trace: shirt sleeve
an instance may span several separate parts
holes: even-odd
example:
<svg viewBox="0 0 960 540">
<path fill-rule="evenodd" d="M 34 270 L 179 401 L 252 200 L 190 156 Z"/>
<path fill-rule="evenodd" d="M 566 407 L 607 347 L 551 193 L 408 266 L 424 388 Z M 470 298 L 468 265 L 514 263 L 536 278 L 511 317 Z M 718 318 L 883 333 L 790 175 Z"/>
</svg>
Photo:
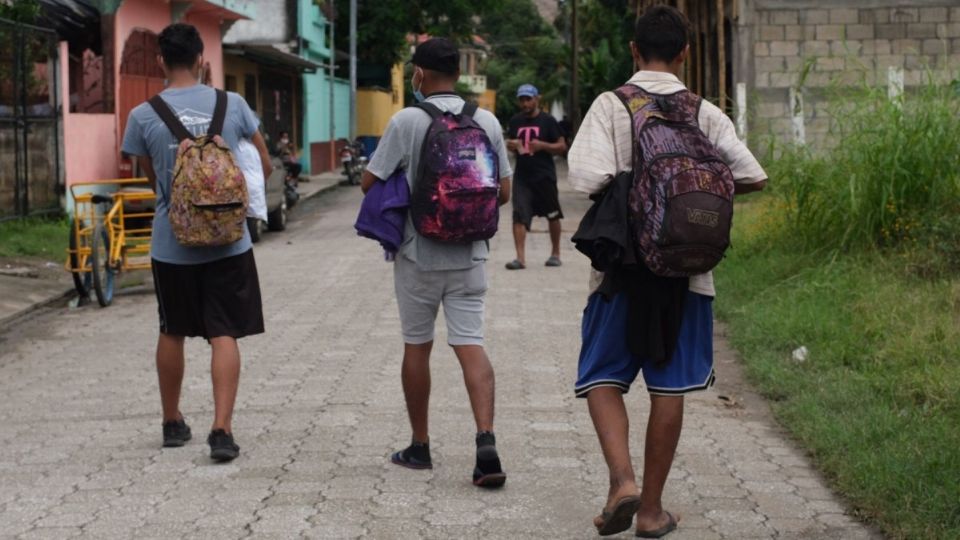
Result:
<svg viewBox="0 0 960 540">
<path fill-rule="evenodd" d="M 502 133 L 498 128 L 492 132 L 491 142 L 496 150 L 498 158 L 498 163 L 499 175 L 501 179 L 504 178 L 512 177 L 513 171 L 509 159 L 508 152 L 506 148 Z"/>
<path fill-rule="evenodd" d="M 569 171 L 568 180 L 575 190 L 592 194 L 600 191 L 620 172 L 630 166 L 630 158 L 622 155 L 624 151 L 619 147 L 625 147 L 629 154 L 632 144 L 630 118 L 618 98 L 609 91 L 598 97 L 591 106 L 578 131 L 568 154 Z M 623 115 L 617 115 L 618 108 Z"/>
<path fill-rule="evenodd" d="M 767 175 L 753 154 L 737 136 L 734 125 L 730 118 L 714 105 L 705 99 L 701 107 L 699 120 L 702 130 L 718 150 L 721 156 L 730 168 L 736 183 L 753 183 L 768 179 Z"/>
<path fill-rule="evenodd" d="M 399 166 L 407 166 L 403 163 L 404 151 L 404 138 L 394 116 L 389 122 L 383 136 L 380 140 L 367 168 L 373 175 L 382 180 L 386 180 Z"/>
<path fill-rule="evenodd" d="M 121 149 L 123 154 L 134 156 L 150 156 L 149 151 L 145 143 L 142 131 L 142 126 L 134 114 L 135 110 L 132 110 L 128 116 Z"/>
<path fill-rule="evenodd" d="M 557 120 L 552 116 L 547 116 L 544 128 L 544 132 L 545 136 L 541 139 L 548 143 L 556 143 L 561 137 L 561 132 Z"/>
</svg>

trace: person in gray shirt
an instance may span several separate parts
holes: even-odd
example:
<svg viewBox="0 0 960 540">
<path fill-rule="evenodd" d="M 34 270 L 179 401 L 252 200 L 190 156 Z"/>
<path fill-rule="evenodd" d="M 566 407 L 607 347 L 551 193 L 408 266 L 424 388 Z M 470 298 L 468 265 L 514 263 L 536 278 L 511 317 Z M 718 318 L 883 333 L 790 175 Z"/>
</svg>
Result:
<svg viewBox="0 0 960 540">
<path fill-rule="evenodd" d="M 163 446 L 181 447 L 193 436 L 178 407 L 184 370 L 184 342 L 186 337 L 203 337 L 211 343 L 214 417 L 208 441 L 214 461 L 229 461 L 240 455 L 231 430 L 232 413 L 239 383 L 240 357 L 237 338 L 264 332 L 261 296 L 249 230 L 235 243 L 213 247 L 191 247 L 178 244 L 170 225 L 168 212 L 178 141 L 148 102 L 131 110 L 123 138 L 122 151 L 126 156 L 135 156 L 157 195 L 150 251 L 160 323 L 156 360 L 163 413 Z M 162 67 L 170 85 L 158 95 L 192 136 L 205 135 L 212 121 L 216 97 L 215 89 L 198 83 L 204 43 L 195 27 L 185 24 L 173 24 L 164 29 L 158 37 Z M 258 129 L 259 122 L 244 100 L 236 93 L 228 93 L 222 136 L 235 154 L 241 138 L 250 138 L 260 154 L 265 178 L 270 176 L 271 166 L 265 143 Z"/>
<path fill-rule="evenodd" d="M 487 284 L 485 265 L 490 250 L 486 241 L 457 244 L 440 242 L 421 236 L 408 216 L 403 241 L 394 263 L 394 278 L 403 336 L 405 344 L 401 376 L 412 432 L 412 444 L 390 456 L 393 463 L 413 469 L 432 469 L 428 432 L 428 408 L 430 388 L 429 360 L 433 343 L 436 314 L 442 303 L 448 330 L 448 341 L 460 362 L 477 427 L 477 453 L 473 479 L 474 485 L 491 488 L 502 486 L 506 480 L 495 444 L 493 429 L 494 407 L 494 372 L 483 346 L 484 301 Z M 362 178 L 361 186 L 365 194 L 376 182 L 386 180 L 398 168 L 404 168 L 412 191 L 419 180 L 417 176 L 422 145 L 432 121 L 429 114 L 417 108 L 406 108 L 393 116 Z M 419 45 L 413 57 L 414 72 L 412 80 L 415 96 L 445 112 L 460 114 L 466 102 L 452 91 L 459 76 L 459 52 L 453 43 L 443 38 L 433 38 Z M 512 172 L 499 123 L 490 112 L 478 109 L 473 118 L 486 133 L 498 156 L 500 181 L 499 204 L 508 203 Z"/>
</svg>

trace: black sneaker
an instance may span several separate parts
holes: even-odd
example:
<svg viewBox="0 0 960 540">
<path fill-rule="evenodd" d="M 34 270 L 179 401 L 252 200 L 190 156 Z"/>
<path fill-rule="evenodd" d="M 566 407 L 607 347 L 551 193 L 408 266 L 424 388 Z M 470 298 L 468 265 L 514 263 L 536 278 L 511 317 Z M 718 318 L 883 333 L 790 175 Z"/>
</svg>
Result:
<svg viewBox="0 0 960 540">
<path fill-rule="evenodd" d="M 477 452 L 475 469 L 473 475 L 473 482 L 475 486 L 487 488 L 498 488 L 504 486 L 506 479 L 506 475 L 503 471 L 496 448 L 495 435 L 490 432 L 481 432 L 476 435 Z"/>
<path fill-rule="evenodd" d="M 183 447 L 192 437 L 191 430 L 183 418 L 179 420 L 170 421 L 163 423 L 163 447 Z"/>
<path fill-rule="evenodd" d="M 226 462 L 235 459 L 239 454 L 239 446 L 235 444 L 232 434 L 226 432 L 222 429 L 217 429 L 210 432 L 207 441 L 211 449 L 210 458 L 219 462 Z"/>
<path fill-rule="evenodd" d="M 391 455 L 391 462 L 398 465 L 408 468 L 421 470 L 426 469 L 432 469 L 432 462 L 429 449 L 429 443 L 422 443 L 414 441 L 406 449 L 396 452 Z"/>
</svg>

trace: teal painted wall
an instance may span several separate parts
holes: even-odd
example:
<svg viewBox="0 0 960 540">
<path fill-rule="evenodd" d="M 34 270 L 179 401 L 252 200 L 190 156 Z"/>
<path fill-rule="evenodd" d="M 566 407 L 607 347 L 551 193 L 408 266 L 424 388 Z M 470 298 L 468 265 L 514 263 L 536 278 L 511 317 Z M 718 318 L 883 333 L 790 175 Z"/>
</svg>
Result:
<svg viewBox="0 0 960 540">
<path fill-rule="evenodd" d="M 304 119 L 303 123 L 302 158 L 305 171 L 312 171 L 310 149 L 314 143 L 321 143 L 349 136 L 349 81 L 335 76 L 333 89 L 335 102 L 333 111 L 336 126 L 332 138 L 330 131 L 330 85 L 327 67 L 313 74 L 304 74 Z M 298 5 L 297 31 L 301 38 L 301 56 L 316 63 L 327 64 L 330 58 L 330 48 L 327 44 L 327 21 L 320 9 L 312 0 L 299 0 Z"/>
</svg>

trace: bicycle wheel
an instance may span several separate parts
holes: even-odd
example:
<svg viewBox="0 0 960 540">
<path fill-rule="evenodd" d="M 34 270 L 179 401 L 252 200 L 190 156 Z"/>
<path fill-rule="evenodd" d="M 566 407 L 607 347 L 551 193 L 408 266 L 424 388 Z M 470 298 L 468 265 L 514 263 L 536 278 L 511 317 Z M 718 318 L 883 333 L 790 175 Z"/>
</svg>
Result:
<svg viewBox="0 0 960 540">
<path fill-rule="evenodd" d="M 92 284 L 92 273 L 90 269 L 90 260 L 88 258 L 84 269 L 78 269 L 80 257 L 77 251 L 79 248 L 76 232 L 84 227 L 83 221 L 74 217 L 71 221 L 69 235 L 69 259 L 73 281 L 78 295 L 82 298 L 88 297 Z"/>
<path fill-rule="evenodd" d="M 107 231 L 102 225 L 98 225 L 93 234 L 91 249 L 91 270 L 93 286 L 99 304 L 103 307 L 108 307 L 113 300 L 115 271 L 110 266 L 109 256 L 110 252 L 110 241 Z"/>
</svg>

